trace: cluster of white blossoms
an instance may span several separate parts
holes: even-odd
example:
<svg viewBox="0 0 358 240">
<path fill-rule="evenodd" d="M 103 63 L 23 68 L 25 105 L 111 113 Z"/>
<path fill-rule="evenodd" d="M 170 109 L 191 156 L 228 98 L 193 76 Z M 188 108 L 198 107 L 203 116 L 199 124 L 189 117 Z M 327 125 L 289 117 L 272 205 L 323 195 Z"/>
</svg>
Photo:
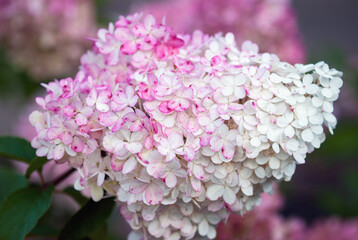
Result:
<svg viewBox="0 0 358 240">
<path fill-rule="evenodd" d="M 99 30 L 93 49 L 81 58 L 81 68 L 75 79 L 67 78 L 44 85 L 48 91 L 48 96 L 36 100 L 44 111 L 31 113 L 30 120 L 39 132 L 32 142 L 39 156 L 46 156 L 57 161 L 65 162 L 78 169 L 80 176 L 74 187 L 79 190 L 90 188 L 92 197 L 96 202 L 106 195 L 116 196 L 121 205 L 121 212 L 134 231 L 129 239 L 196 239 L 200 236 L 211 239 L 216 237 L 216 225 L 227 218 L 230 212 L 244 213 L 259 204 L 261 192 L 271 192 L 273 183 L 282 180 L 289 181 L 294 173 L 296 164 L 304 163 L 307 154 L 320 146 L 325 139 L 324 125 L 332 132 L 337 120 L 333 114 L 333 103 L 338 97 L 342 73 L 329 67 L 323 62 L 305 65 L 280 62 L 277 56 L 269 53 L 259 54 L 257 45 L 247 41 L 238 49 L 233 34 L 209 36 L 197 31 L 190 35 L 176 35 L 167 25 L 156 23 L 152 15 L 135 14 L 127 17 L 122 17 L 107 29 Z"/>
</svg>

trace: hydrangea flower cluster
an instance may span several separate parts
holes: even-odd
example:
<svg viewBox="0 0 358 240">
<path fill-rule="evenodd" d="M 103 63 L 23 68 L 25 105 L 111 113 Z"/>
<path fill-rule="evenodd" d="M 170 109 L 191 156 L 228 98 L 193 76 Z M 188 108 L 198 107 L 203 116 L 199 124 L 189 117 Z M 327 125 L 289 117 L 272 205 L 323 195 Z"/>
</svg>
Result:
<svg viewBox="0 0 358 240">
<path fill-rule="evenodd" d="M 92 197 L 96 202 L 106 195 L 115 195 L 122 204 L 121 213 L 135 231 L 130 235 L 130 239 L 192 239 L 196 234 L 212 239 L 216 236 L 215 226 L 232 212 L 244 213 L 259 203 L 261 192 L 271 192 L 273 183 L 282 180 L 289 181 L 295 171 L 296 164 L 304 163 L 306 154 L 319 147 L 325 138 L 323 126 L 327 126 L 331 132 L 337 123 L 333 111 L 333 103 L 338 97 L 342 73 L 322 63 L 304 65 L 281 62 L 277 56 L 269 53 L 259 54 L 257 45 L 247 41 L 238 49 L 233 34 L 209 36 L 197 30 L 191 35 L 178 35 L 170 27 L 156 22 L 152 15 L 133 14 L 127 17 L 120 16 L 118 22 L 109 25 L 108 29 L 100 29 L 92 50 L 82 56 L 80 70 L 74 79 L 67 78 L 44 85 L 48 92 L 46 97 L 36 99 L 43 111 L 35 111 L 29 117 L 38 132 L 31 145 L 37 149 L 37 155 L 68 163 L 79 170 L 80 177 L 74 185 L 79 190 L 90 188 Z"/>
<path fill-rule="evenodd" d="M 29 72 L 36 79 L 49 79 L 73 73 L 77 70 L 78 60 L 80 57 L 90 46 L 89 42 L 86 37 L 95 35 L 95 23 L 94 4 L 92 0 L 27 0 L 0 0 L 0 42 L 4 47 L 13 63 Z"/>
<path fill-rule="evenodd" d="M 263 52 L 272 52 L 276 54 L 283 60 L 292 63 L 303 62 L 305 59 L 305 49 L 302 43 L 295 15 L 291 5 L 291 0 L 256 0 L 252 1 L 240 0 L 226 0 L 224 5 L 222 0 L 167 0 L 140 4 L 135 6 L 133 10 L 152 14 L 159 19 L 165 17 L 168 25 L 172 26 L 175 31 L 182 32 L 190 32 L 199 29 L 209 34 L 215 34 L 218 32 L 233 32 L 235 36 L 237 43 L 240 44 L 248 39 L 258 44 Z"/>
</svg>

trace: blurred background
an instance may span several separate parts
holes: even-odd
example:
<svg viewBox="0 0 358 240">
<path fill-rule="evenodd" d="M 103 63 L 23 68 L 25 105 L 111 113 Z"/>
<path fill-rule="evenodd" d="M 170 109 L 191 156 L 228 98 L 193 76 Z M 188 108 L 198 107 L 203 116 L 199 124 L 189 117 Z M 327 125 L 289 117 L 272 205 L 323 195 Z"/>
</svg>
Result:
<svg viewBox="0 0 358 240">
<path fill-rule="evenodd" d="M 328 219 L 334 219 L 334 223 L 328 226 L 337 228 L 345 237 L 334 239 L 358 239 L 358 224 L 356 219 L 358 215 L 358 30 L 358 2 L 354 0 L 251 0 L 146 0 L 30 0 L 0 0 L 0 135 L 14 135 L 21 136 L 30 140 L 34 133 L 27 122 L 27 116 L 35 107 L 35 96 L 41 95 L 43 90 L 40 83 L 45 83 L 57 78 L 75 75 L 82 54 L 91 47 L 91 38 L 96 37 L 96 29 L 107 26 L 109 21 L 115 21 L 120 14 L 127 14 L 139 11 L 150 12 L 160 19 L 167 14 L 166 22 L 179 32 L 186 33 L 198 28 L 210 34 L 220 31 L 224 32 L 233 31 L 239 43 L 246 39 L 257 42 L 262 50 L 278 54 L 281 59 L 292 63 L 301 62 L 305 63 L 323 60 L 333 67 L 344 72 L 344 84 L 339 99 L 335 105 L 335 113 L 338 119 L 338 123 L 334 136 L 328 136 L 323 146 L 307 157 L 306 164 L 298 167 L 292 181 L 288 183 L 281 183 L 280 188 L 284 201 L 277 214 L 284 219 L 296 218 L 309 229 Z M 112 217 L 117 224 L 110 224 L 110 235 L 112 239 L 125 238 L 129 228 L 123 227 L 117 210 Z M 12 167 L 5 160 L 0 163 L 0 179 L 6 178 L 7 169 Z M 67 208 L 57 219 L 65 218 L 71 215 L 78 207 Z M 21 170 L 21 165 L 14 168 Z M 313 239 L 329 239 L 317 237 Z"/>
</svg>

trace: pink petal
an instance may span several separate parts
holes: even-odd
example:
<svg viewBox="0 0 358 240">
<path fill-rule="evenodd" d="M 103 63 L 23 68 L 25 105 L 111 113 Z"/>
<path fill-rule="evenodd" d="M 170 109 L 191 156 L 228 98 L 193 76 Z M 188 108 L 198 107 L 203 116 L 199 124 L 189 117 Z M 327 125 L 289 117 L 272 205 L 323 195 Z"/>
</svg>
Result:
<svg viewBox="0 0 358 240">
<path fill-rule="evenodd" d="M 141 130 L 143 127 L 142 123 L 138 120 L 136 121 L 130 126 L 130 130 L 134 132 L 137 131 Z"/>
<path fill-rule="evenodd" d="M 174 109 L 169 108 L 169 102 L 167 101 L 163 101 L 165 102 L 160 103 L 158 107 L 159 111 L 163 113 L 168 114 L 174 111 L 172 110 Z"/>
<path fill-rule="evenodd" d="M 157 184 L 151 183 L 145 190 L 144 195 L 146 202 L 150 205 L 155 205 L 160 203 L 163 199 L 163 189 L 159 186 Z"/>
<path fill-rule="evenodd" d="M 128 41 L 126 42 L 122 45 L 120 49 L 123 54 L 128 55 L 134 54 L 137 50 L 137 45 L 135 41 Z"/>
<path fill-rule="evenodd" d="M 230 159 L 233 158 L 235 151 L 235 146 L 229 143 L 225 143 L 223 146 L 223 152 L 222 150 L 223 155 L 226 159 Z"/>
<path fill-rule="evenodd" d="M 58 127 L 50 127 L 47 131 L 47 137 L 49 140 L 53 140 L 58 138 L 62 131 L 62 129 Z"/>
<path fill-rule="evenodd" d="M 154 143 L 154 141 L 152 137 L 151 136 L 147 136 L 145 139 L 144 145 L 147 150 L 151 149 L 153 147 Z"/>
<path fill-rule="evenodd" d="M 59 137 L 63 143 L 67 145 L 72 143 L 73 139 L 73 135 L 68 131 L 65 131 L 61 133 Z"/>
<path fill-rule="evenodd" d="M 133 36 L 131 32 L 128 28 L 127 28 L 120 27 L 115 30 L 114 35 L 116 38 L 117 39 L 122 42 L 125 42 L 131 39 Z"/>
<path fill-rule="evenodd" d="M 64 109 L 64 114 L 69 117 L 73 117 L 76 113 L 76 108 L 71 105 L 67 105 Z"/>
<path fill-rule="evenodd" d="M 97 93 L 95 89 L 92 89 L 89 94 L 87 98 L 86 97 L 86 102 L 89 106 L 93 106 L 96 102 L 97 98 Z"/>
<path fill-rule="evenodd" d="M 100 113 L 98 117 L 98 120 L 100 124 L 104 126 L 109 127 L 113 125 L 117 122 L 119 118 L 115 113 L 111 112 L 108 112 L 104 113 Z"/>
<path fill-rule="evenodd" d="M 132 29 L 133 32 L 136 36 L 141 37 L 148 33 L 147 29 L 145 27 L 142 23 L 137 23 L 139 24 L 135 24 Z"/>
<path fill-rule="evenodd" d="M 111 162 L 111 166 L 114 172 L 118 172 L 122 170 L 123 169 L 124 161 L 122 161 L 113 156 L 112 155 Z"/>
<path fill-rule="evenodd" d="M 84 148 L 84 144 L 82 140 L 78 137 L 74 137 L 73 141 L 71 145 L 72 150 L 76 152 L 82 152 L 82 151 Z"/>
<path fill-rule="evenodd" d="M 156 85 L 158 82 L 158 80 L 156 76 L 152 73 L 148 73 L 147 77 L 148 83 L 152 86 Z"/>
<path fill-rule="evenodd" d="M 75 119 L 75 123 L 80 126 L 85 125 L 86 125 L 88 121 L 87 117 L 83 114 L 80 113 L 76 115 Z"/>
</svg>

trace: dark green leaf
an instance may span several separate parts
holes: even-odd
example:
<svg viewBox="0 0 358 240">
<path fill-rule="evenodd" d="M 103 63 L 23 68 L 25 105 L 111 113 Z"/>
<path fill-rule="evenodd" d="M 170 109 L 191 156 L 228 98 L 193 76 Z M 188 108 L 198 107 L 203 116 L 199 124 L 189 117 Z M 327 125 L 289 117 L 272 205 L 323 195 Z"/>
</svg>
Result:
<svg viewBox="0 0 358 240">
<path fill-rule="evenodd" d="M 68 187 L 62 191 L 70 196 L 81 206 L 85 205 L 88 201 L 88 198 L 84 197 L 78 190 L 76 190 L 72 187 Z"/>
<path fill-rule="evenodd" d="M 106 222 L 101 226 L 96 228 L 95 231 L 90 234 L 89 237 L 92 240 L 103 240 L 108 239 L 108 226 Z"/>
<path fill-rule="evenodd" d="M 43 166 L 44 165 L 50 161 L 45 158 L 46 157 L 35 157 L 31 162 L 28 167 L 25 175 L 27 179 L 28 178 L 29 178 L 34 171 L 41 170 Z"/>
<path fill-rule="evenodd" d="M 26 140 L 22 138 L 6 136 L 2 136 L 1 138 L 0 136 L 0 155 L 16 160 L 18 160 L 26 163 L 30 163 L 36 156 L 36 149 L 32 148 L 30 143 Z"/>
<path fill-rule="evenodd" d="M 31 231 L 29 235 L 32 236 L 37 236 L 46 237 L 53 236 L 57 236 L 59 231 L 56 229 L 50 226 L 46 225 L 38 225 Z"/>
<path fill-rule="evenodd" d="M 91 233 L 95 232 L 96 228 L 101 227 L 106 220 L 111 214 L 113 208 L 115 204 L 114 198 L 107 198 L 95 203 L 93 200 L 89 200 L 86 205 L 79 210 L 66 224 L 62 230 L 60 234 L 59 239 L 80 239 L 90 235 Z"/>
<path fill-rule="evenodd" d="M 2 184 L 0 188 L 0 204 L 4 198 L 16 190 L 22 188 L 26 186 L 28 182 L 24 176 L 18 173 L 13 170 L 2 168 L 0 168 L 0 181 Z"/>
<path fill-rule="evenodd" d="M 40 218 L 43 216 L 50 206 L 52 195 L 54 189 L 52 185 L 44 191 L 38 188 L 32 187 L 26 187 L 18 190 L 14 192 L 5 199 L 2 203 L 0 207 L 0 233 L 1 239 L 6 240 L 10 239 L 12 240 L 23 239 L 35 226 Z"/>
</svg>

